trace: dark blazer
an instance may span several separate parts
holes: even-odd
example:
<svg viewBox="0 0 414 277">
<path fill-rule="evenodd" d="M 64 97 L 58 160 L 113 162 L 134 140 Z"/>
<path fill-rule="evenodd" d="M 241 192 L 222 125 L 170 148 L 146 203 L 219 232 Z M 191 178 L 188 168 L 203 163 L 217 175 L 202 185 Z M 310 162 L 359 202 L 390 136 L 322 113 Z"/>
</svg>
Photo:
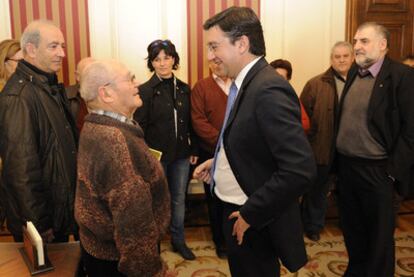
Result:
<svg viewBox="0 0 414 277">
<path fill-rule="evenodd" d="M 331 165 L 332 161 L 334 146 L 334 138 L 335 130 L 334 123 L 335 113 L 337 109 L 338 101 L 338 97 L 334 74 L 334 70 L 331 66 L 327 71 L 310 79 L 305 85 L 301 94 L 300 99 L 310 119 L 311 123 L 310 130 L 307 135 L 314 153 L 316 162 L 319 165 Z"/>
<path fill-rule="evenodd" d="M 76 121 L 76 125 L 79 132 L 80 132 L 83 126 L 85 116 L 89 113 L 88 112 L 87 107 L 85 101 L 81 98 L 79 90 L 80 89 L 79 84 L 75 84 L 65 88 L 66 95 L 68 100 L 71 113 L 73 117 Z"/>
<path fill-rule="evenodd" d="M 286 267 L 291 271 L 296 271 L 306 263 L 307 259 L 304 245 L 298 198 L 306 192 L 316 175 L 316 167 L 311 148 L 302 127 L 299 101 L 293 88 L 273 71 L 275 70 L 262 57 L 249 71 L 240 88 L 223 136 L 223 142 L 228 160 L 232 170 L 243 191 L 248 197 L 247 202 L 241 207 L 240 212 L 244 219 L 254 228 L 270 234 L 271 240 L 278 256 Z"/>
<path fill-rule="evenodd" d="M 16 71 L 9 80 L 0 96 L 0 154 L 3 161 L 3 169 L 1 177 L 1 196 L 6 200 L 7 225 L 9 230 L 15 235 L 21 235 L 23 226 L 26 221 L 32 221 L 40 233 L 52 228 L 55 234 L 66 235 L 72 232 L 75 228 L 74 215 L 74 205 L 76 177 L 77 134 L 74 120 L 69 115 L 68 107 L 56 100 L 56 94 L 63 93 L 63 85 L 55 86 L 50 86 L 46 77 L 35 72 L 24 63 L 19 61 Z"/>
<path fill-rule="evenodd" d="M 191 126 L 190 95 L 190 90 L 189 86 L 180 80 L 176 78 L 177 106 L 177 137 L 175 133 L 174 110 L 174 102 L 172 94 L 155 73 L 150 79 L 139 87 L 140 95 L 143 101 L 143 106 L 136 111 L 133 118 L 138 122 L 144 131 L 145 136 L 145 140 L 150 147 L 163 152 L 161 161 L 166 162 L 171 162 L 177 159 L 185 158 L 197 154 L 196 141 L 194 133 Z"/>
<path fill-rule="evenodd" d="M 414 193 L 413 179 L 414 163 L 414 69 L 385 57 L 383 64 L 375 82 L 368 109 L 368 127 L 371 134 L 387 151 L 388 156 L 387 173 L 395 178 L 397 182 L 395 184 L 397 191 L 404 196 Z M 341 103 L 339 107 L 339 117 L 342 111 L 343 99 L 347 94 L 358 73 L 358 67 L 355 63 L 350 69 L 341 99 Z"/>
</svg>

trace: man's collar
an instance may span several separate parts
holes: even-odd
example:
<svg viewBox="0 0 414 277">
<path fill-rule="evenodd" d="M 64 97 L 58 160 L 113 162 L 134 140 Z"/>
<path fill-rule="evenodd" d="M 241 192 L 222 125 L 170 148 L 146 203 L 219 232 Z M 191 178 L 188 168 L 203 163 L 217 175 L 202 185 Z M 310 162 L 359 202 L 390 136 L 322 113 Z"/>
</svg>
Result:
<svg viewBox="0 0 414 277">
<path fill-rule="evenodd" d="M 48 73 L 38 68 L 25 60 L 21 60 L 20 62 L 22 63 L 30 69 L 34 71 L 36 73 L 46 77 L 49 85 L 57 85 L 58 83 L 58 79 L 56 74 L 54 73 Z"/>
<path fill-rule="evenodd" d="M 238 90 L 240 90 L 240 88 L 246 76 L 249 71 L 263 56 L 258 56 L 251 61 L 241 70 L 237 76 L 234 81 L 236 85 Z"/>
<path fill-rule="evenodd" d="M 118 113 L 110 111 L 108 111 L 100 109 L 96 109 L 91 111 L 91 113 L 97 114 L 100 115 L 104 115 L 110 117 L 119 121 L 125 123 L 133 125 L 136 125 L 136 123 L 134 120 L 127 117 Z"/>
<path fill-rule="evenodd" d="M 380 70 L 384 61 L 384 58 L 386 57 L 382 57 L 376 62 L 368 68 L 366 69 L 359 68 L 359 71 L 360 75 L 365 75 L 367 71 L 375 78 L 376 78 L 379 73 Z"/>
<path fill-rule="evenodd" d="M 346 80 L 341 76 L 343 75 L 341 75 L 332 67 L 331 66 L 332 70 L 332 71 L 335 77 L 340 80 L 344 82 L 346 82 Z"/>
</svg>

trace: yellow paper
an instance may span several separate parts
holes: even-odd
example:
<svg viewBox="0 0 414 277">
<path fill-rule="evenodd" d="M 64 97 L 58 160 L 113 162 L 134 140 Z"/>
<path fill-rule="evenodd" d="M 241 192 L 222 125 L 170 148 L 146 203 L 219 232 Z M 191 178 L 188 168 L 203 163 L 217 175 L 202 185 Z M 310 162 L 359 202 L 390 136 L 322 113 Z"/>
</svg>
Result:
<svg viewBox="0 0 414 277">
<path fill-rule="evenodd" d="M 150 151 L 159 162 L 161 160 L 162 152 L 151 148 L 149 148 Z"/>
</svg>

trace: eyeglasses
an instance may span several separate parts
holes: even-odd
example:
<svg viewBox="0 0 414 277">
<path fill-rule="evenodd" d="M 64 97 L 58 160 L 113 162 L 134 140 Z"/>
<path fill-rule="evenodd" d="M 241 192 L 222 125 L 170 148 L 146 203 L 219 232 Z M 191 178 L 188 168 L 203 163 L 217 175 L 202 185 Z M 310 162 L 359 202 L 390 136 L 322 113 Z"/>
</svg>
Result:
<svg viewBox="0 0 414 277">
<path fill-rule="evenodd" d="M 216 41 L 212 42 L 209 42 L 207 45 L 207 50 L 212 52 L 216 52 L 219 47 L 220 47 L 224 40 L 224 38 L 219 41 L 215 42 Z"/>
<path fill-rule="evenodd" d="M 212 43 L 207 45 L 207 50 L 212 52 L 216 52 L 216 51 L 220 44 L 218 43 Z"/>
<path fill-rule="evenodd" d="M 118 82 L 131 82 L 129 83 L 134 84 L 136 80 L 136 77 L 134 73 L 132 76 L 131 74 L 131 76 L 124 79 Z M 114 78 L 114 79 L 104 84 L 103 87 L 106 87 L 114 84 L 117 78 Z"/>
</svg>

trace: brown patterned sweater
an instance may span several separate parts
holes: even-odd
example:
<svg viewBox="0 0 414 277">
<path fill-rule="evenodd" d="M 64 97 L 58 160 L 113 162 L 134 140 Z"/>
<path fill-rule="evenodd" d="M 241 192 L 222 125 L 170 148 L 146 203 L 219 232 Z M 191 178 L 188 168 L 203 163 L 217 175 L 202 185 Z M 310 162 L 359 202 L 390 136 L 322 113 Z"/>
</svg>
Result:
<svg viewBox="0 0 414 277">
<path fill-rule="evenodd" d="M 118 270 L 129 276 L 161 276 L 165 274 L 166 266 L 158 253 L 157 244 L 166 230 L 170 219 L 170 202 L 167 184 L 160 163 L 153 157 L 143 139 L 143 132 L 140 127 L 121 122 L 105 115 L 90 114 L 85 119 L 85 123 L 81 134 L 78 157 L 78 178 L 75 205 L 75 217 L 80 229 L 80 237 L 82 245 L 89 254 L 99 259 L 106 260 L 119 260 Z"/>
</svg>

